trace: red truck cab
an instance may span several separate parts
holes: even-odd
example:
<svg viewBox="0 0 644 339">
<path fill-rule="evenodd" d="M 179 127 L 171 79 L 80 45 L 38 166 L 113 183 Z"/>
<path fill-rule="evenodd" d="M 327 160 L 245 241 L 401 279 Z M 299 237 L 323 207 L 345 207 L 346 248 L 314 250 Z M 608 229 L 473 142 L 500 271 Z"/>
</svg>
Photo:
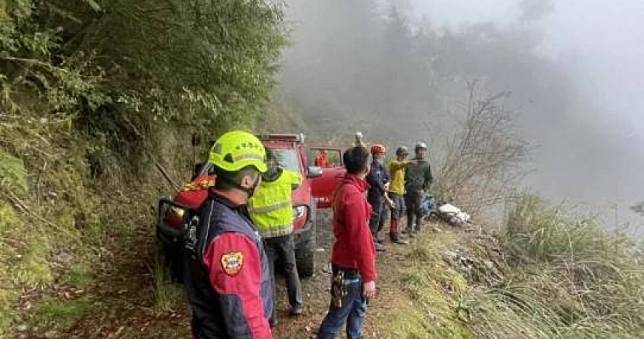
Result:
<svg viewBox="0 0 644 339">
<path fill-rule="evenodd" d="M 316 209 L 329 207 L 336 184 L 338 175 L 344 175 L 340 156 L 336 167 L 322 169 L 316 166 L 309 166 L 309 158 L 307 152 L 314 152 L 317 148 L 307 150 L 304 144 L 304 135 L 288 134 L 267 134 L 258 136 L 266 148 L 271 150 L 276 156 L 281 167 L 301 174 L 303 178 L 302 185 L 293 192 L 293 198 L 295 251 L 298 269 L 302 276 L 309 277 L 314 273 L 314 254 L 316 246 Z M 177 252 L 181 252 L 183 241 L 183 234 L 188 223 L 195 222 L 200 210 L 207 199 L 208 189 L 214 185 L 216 179 L 212 172 L 212 166 L 206 162 L 195 176 L 173 199 L 161 199 L 159 203 L 159 217 L 157 225 L 157 235 L 163 245 L 166 258 L 166 263 L 171 269 L 180 271 L 180 268 L 174 268 L 168 257 L 178 256 Z M 175 278 L 180 281 L 180 276 Z"/>
</svg>

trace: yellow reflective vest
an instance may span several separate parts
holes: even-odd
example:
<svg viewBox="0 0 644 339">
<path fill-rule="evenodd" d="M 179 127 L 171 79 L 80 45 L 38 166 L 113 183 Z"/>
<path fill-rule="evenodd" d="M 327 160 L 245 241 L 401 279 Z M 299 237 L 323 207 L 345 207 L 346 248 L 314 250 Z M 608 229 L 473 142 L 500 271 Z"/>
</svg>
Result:
<svg viewBox="0 0 644 339">
<path fill-rule="evenodd" d="M 269 238 L 287 235 L 293 232 L 293 223 L 294 215 L 292 203 L 292 194 L 293 188 L 299 186 L 302 182 L 302 178 L 299 173 L 287 170 L 283 170 L 282 174 L 274 181 L 262 181 L 258 192 L 250 199 L 249 204 L 251 217 L 255 225 L 263 237 Z"/>
</svg>

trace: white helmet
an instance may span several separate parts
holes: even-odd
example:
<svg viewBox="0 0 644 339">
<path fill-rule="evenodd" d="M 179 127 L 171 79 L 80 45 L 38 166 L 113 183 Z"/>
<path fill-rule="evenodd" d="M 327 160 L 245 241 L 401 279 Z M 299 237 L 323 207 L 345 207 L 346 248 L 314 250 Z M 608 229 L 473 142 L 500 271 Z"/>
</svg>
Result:
<svg viewBox="0 0 644 339">
<path fill-rule="evenodd" d="M 423 149 L 427 150 L 428 148 L 425 142 L 420 141 L 418 142 L 417 142 L 415 146 L 415 150 L 422 149 Z"/>
</svg>

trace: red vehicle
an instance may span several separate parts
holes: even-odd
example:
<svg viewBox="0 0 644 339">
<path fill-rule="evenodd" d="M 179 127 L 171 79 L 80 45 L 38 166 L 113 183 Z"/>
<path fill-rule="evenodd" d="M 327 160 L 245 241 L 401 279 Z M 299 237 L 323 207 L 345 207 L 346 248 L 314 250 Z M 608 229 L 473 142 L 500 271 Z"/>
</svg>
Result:
<svg viewBox="0 0 644 339">
<path fill-rule="evenodd" d="M 310 147 L 308 150 L 309 159 L 315 159 L 321 152 L 326 151 L 329 162 L 329 167 L 325 168 L 321 168 L 323 175 L 317 178 L 311 180 L 312 194 L 316 200 L 316 204 L 318 208 L 329 208 L 331 205 L 331 199 L 334 191 L 337 184 L 346 172 L 342 160 L 342 149 L 335 147 L 329 147 L 320 146 L 316 147 Z M 311 160 L 310 164 L 313 164 L 314 160 Z"/>
<path fill-rule="evenodd" d="M 341 161 L 341 156 L 335 155 L 338 160 L 333 168 L 321 168 L 314 166 L 309 166 L 309 158 L 304 144 L 302 135 L 288 134 L 258 135 L 267 149 L 271 150 L 276 155 L 281 166 L 286 169 L 300 173 L 305 179 L 300 187 L 293 192 L 294 229 L 295 247 L 298 270 L 303 277 L 310 277 L 314 272 L 314 254 L 316 246 L 316 208 L 326 208 L 330 206 L 330 202 L 336 183 L 336 177 L 343 175 L 344 170 Z M 161 199 L 159 203 L 159 217 L 157 227 L 157 236 L 161 241 L 166 261 L 174 278 L 180 281 L 181 260 L 175 260 L 181 257 L 183 242 L 184 231 L 189 222 L 198 222 L 199 211 L 206 200 L 208 195 L 207 190 L 214 185 L 216 179 L 212 172 L 211 164 L 204 164 L 190 183 L 185 186 L 173 200 Z M 333 149 L 334 152 L 340 153 L 340 149 Z M 309 151 L 314 151 L 322 148 L 313 148 Z"/>
</svg>

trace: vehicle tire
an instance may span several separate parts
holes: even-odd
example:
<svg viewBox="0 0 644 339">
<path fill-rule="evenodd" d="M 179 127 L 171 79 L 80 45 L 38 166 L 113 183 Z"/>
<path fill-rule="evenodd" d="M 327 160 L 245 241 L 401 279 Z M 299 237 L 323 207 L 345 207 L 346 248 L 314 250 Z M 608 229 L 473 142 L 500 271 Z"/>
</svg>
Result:
<svg viewBox="0 0 644 339">
<path fill-rule="evenodd" d="M 313 223 L 310 230 L 307 233 L 308 239 L 302 241 L 296 248 L 295 253 L 296 259 L 296 263 L 298 271 L 300 278 L 306 278 L 310 277 L 314 274 L 315 270 L 315 260 L 316 238 L 316 224 L 315 215 L 312 216 Z"/>
<path fill-rule="evenodd" d="M 308 241 L 303 247 L 296 250 L 296 258 L 298 273 L 301 278 L 306 278 L 310 277 L 314 274 L 315 268 L 314 245 L 308 245 L 315 242 L 313 241 Z"/>
</svg>

